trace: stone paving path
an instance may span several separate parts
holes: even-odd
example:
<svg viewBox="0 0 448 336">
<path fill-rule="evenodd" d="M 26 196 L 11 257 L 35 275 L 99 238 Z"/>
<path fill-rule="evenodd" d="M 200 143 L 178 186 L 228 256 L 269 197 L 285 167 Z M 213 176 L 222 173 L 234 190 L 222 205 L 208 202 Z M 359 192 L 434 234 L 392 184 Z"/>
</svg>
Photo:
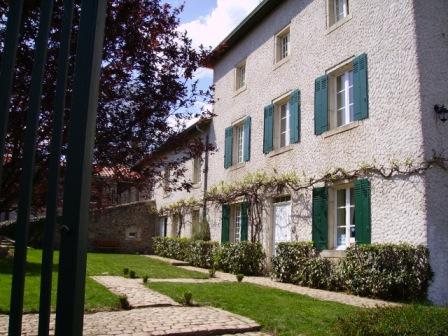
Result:
<svg viewBox="0 0 448 336">
<path fill-rule="evenodd" d="M 104 336 L 108 335 L 135 336 L 157 336 L 161 335 L 178 336 L 205 336 L 235 334 L 259 336 L 264 334 L 244 334 L 244 332 L 259 331 L 259 325 L 253 321 L 218 309 L 203 307 L 189 307 L 174 306 L 166 307 L 146 308 L 115 312 L 104 312 L 85 315 L 83 336 Z M 22 336 L 37 336 L 38 317 L 35 313 L 31 315 L 24 315 Z M 0 336 L 7 336 L 8 316 L 0 314 Z M 54 335 L 54 316 L 52 314 L 51 335 Z"/>
<path fill-rule="evenodd" d="M 179 260 L 162 257 L 155 255 L 145 255 L 143 256 L 147 257 L 161 261 L 168 263 L 174 266 L 188 266 L 189 264 L 188 262 L 182 261 Z"/>
<path fill-rule="evenodd" d="M 93 276 L 92 279 L 101 284 L 117 295 L 126 295 L 131 308 L 153 307 L 168 306 L 178 306 L 180 305 L 170 298 L 157 292 L 150 290 L 144 286 L 141 279 L 129 279 L 118 276 Z"/>
</svg>

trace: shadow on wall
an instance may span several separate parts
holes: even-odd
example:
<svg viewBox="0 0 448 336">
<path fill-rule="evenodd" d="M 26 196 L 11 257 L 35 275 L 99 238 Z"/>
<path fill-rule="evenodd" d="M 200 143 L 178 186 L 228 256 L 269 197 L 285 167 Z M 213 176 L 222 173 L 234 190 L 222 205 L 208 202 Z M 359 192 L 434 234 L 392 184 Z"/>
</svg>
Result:
<svg viewBox="0 0 448 336">
<path fill-rule="evenodd" d="M 422 128 L 424 143 L 424 156 L 429 159 L 435 153 L 448 157 L 448 123 L 444 123 L 439 120 L 434 111 L 434 104 L 443 104 L 448 105 L 448 87 L 447 83 L 448 75 L 448 18 L 448 2 L 444 0 L 421 1 L 414 0 L 415 20 L 417 35 L 417 46 L 420 81 L 420 91 L 422 122 Z M 447 205 L 448 195 L 448 172 L 438 169 L 434 169 L 427 174 L 426 179 L 427 238 L 429 248 L 431 255 L 431 262 L 435 277 L 429 291 L 429 298 L 437 304 L 448 305 L 448 209 Z"/>
</svg>

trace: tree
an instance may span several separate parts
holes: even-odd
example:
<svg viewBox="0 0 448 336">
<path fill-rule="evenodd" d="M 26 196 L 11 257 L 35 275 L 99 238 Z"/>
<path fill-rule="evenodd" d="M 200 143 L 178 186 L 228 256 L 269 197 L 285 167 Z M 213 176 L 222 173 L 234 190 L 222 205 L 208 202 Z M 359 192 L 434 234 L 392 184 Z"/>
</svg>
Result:
<svg viewBox="0 0 448 336">
<path fill-rule="evenodd" d="M 119 180 L 129 178 L 121 173 L 132 166 L 183 128 L 186 120 L 209 113 L 195 108 L 197 102 L 211 102 L 211 90 L 204 91 L 198 90 L 193 74 L 203 63 L 210 51 L 202 47 L 195 49 L 186 33 L 179 31 L 179 16 L 183 7 L 176 8 L 157 0 L 109 0 L 107 15 L 99 98 L 96 142 L 94 152 L 94 164 L 99 167 L 108 167 L 114 170 L 114 179 Z M 4 160 L 4 174 L 1 188 L 0 211 L 14 207 L 18 196 L 18 184 L 23 143 L 23 131 L 27 112 L 31 70 L 33 62 L 33 42 L 37 32 L 39 12 L 36 3 L 27 2 L 18 54 L 7 138 L 7 151 Z M 36 158 L 36 173 L 34 195 L 34 204 L 37 209 L 45 204 L 48 146 L 51 136 L 56 70 L 62 12 L 62 1 L 56 1 L 52 32 L 49 42 L 48 62 L 45 79 Z M 165 164 L 162 158 L 152 168 L 139 175 L 138 184 L 143 185 L 158 179 L 161 166 Z M 0 0 L 0 51 L 3 47 L 8 1 Z M 73 30 L 71 66 L 72 71 L 76 46 L 80 6 L 77 2 Z M 201 142 L 189 145 L 190 157 L 206 149 Z M 175 162 L 170 162 L 171 168 L 182 174 L 182 163 L 189 158 L 182 156 Z M 70 77 L 67 95 L 67 107 L 70 107 L 71 83 Z M 70 121 L 67 114 L 66 124 Z M 66 148 L 64 139 L 64 153 Z"/>
</svg>

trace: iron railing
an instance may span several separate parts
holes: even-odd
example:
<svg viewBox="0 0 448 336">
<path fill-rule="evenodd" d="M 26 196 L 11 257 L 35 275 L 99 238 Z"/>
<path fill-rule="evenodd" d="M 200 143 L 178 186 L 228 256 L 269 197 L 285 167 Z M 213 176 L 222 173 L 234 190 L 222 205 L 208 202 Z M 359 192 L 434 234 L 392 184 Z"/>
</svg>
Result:
<svg viewBox="0 0 448 336">
<path fill-rule="evenodd" d="M 55 335 L 82 335 L 84 304 L 87 229 L 91 171 L 99 81 L 106 9 L 106 0 L 82 0 L 79 32 L 77 46 L 70 118 L 68 148 L 64 185 L 63 208 L 56 314 Z M 35 51 L 23 155 L 21 167 L 20 192 L 15 245 L 9 321 L 9 336 L 17 336 L 21 334 L 22 324 L 27 245 L 32 197 L 37 130 L 39 125 L 39 117 L 49 35 L 55 0 L 41 0 L 40 4 L 39 27 L 38 34 L 35 38 Z M 48 192 L 42 261 L 39 319 L 39 335 L 48 335 L 50 319 L 54 236 L 56 226 L 62 135 L 74 5 L 72 0 L 63 0 L 64 11 L 60 43 L 56 89 L 54 101 L 54 123 L 50 150 Z M 16 56 L 25 0 L 10 0 L 9 9 L 0 73 L 0 156 L 2 160 L 0 166 L 0 182 L 2 178 L 8 119 Z"/>
</svg>

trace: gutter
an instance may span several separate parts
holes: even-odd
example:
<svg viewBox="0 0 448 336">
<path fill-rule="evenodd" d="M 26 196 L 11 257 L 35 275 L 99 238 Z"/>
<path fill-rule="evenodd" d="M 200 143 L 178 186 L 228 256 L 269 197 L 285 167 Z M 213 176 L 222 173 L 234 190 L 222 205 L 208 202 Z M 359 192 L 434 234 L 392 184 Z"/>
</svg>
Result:
<svg viewBox="0 0 448 336">
<path fill-rule="evenodd" d="M 203 221 L 207 221 L 207 208 L 206 195 L 208 188 L 208 182 L 209 160 L 209 139 L 210 127 L 206 132 L 199 127 L 199 125 L 196 125 L 196 129 L 202 134 L 206 133 L 205 138 L 205 146 L 206 146 L 204 162 L 204 169 L 203 173 L 204 177 L 203 181 L 203 208 L 202 215 Z"/>
</svg>

